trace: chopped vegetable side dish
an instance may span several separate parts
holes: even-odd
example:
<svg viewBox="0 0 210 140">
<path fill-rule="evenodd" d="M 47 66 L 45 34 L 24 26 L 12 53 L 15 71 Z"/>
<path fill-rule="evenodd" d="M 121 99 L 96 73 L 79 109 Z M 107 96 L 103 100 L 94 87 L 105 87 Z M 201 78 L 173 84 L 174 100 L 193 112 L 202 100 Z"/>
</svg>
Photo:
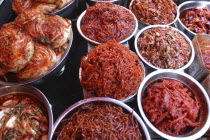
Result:
<svg viewBox="0 0 210 140">
<path fill-rule="evenodd" d="M 143 32 L 138 39 L 138 48 L 140 53 L 145 60 L 155 66 L 159 68 L 170 69 L 177 69 L 184 66 L 189 60 L 191 53 L 191 49 L 190 44 L 184 36 L 177 31 L 175 30 L 171 27 L 153 27 Z"/>
<path fill-rule="evenodd" d="M 11 139 L 19 140 L 28 139 L 32 140 L 33 139 L 38 140 L 42 139 L 43 140 L 48 140 L 48 129 L 49 125 L 47 112 L 43 104 L 41 104 L 38 100 L 31 96 L 23 94 L 9 94 L 11 95 L 7 95 L 0 98 L 0 139 L 3 140 L 13 140 Z"/>
</svg>

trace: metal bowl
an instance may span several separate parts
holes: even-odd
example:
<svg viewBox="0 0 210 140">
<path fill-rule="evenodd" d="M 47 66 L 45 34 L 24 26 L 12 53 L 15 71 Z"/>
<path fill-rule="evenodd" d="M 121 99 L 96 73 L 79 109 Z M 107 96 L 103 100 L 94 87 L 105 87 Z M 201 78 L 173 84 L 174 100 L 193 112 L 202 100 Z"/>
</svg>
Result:
<svg viewBox="0 0 210 140">
<path fill-rule="evenodd" d="M 103 3 L 110 2 L 114 4 L 117 4 L 123 6 L 123 5 L 125 1 L 126 0 L 86 0 L 86 4 L 87 2 L 88 6 L 92 6 L 96 4 L 97 3 Z"/>
<path fill-rule="evenodd" d="M 138 21 L 138 28 L 141 29 L 147 26 L 148 26 L 152 24 L 146 24 L 139 20 Z M 176 17 L 171 23 L 167 24 L 164 25 L 172 25 L 178 20 L 180 12 L 179 14 L 179 11 L 177 7 L 177 13 Z M 129 8 L 132 12 L 132 8 L 131 7 L 134 0 L 132 0 L 129 5 Z M 160 24 L 155 24 L 158 25 Z"/>
<path fill-rule="evenodd" d="M 78 16 L 77 23 L 76 22 L 78 31 L 83 38 L 87 40 L 90 44 L 97 45 L 102 44 L 102 43 L 95 41 L 89 38 L 84 35 L 81 29 L 81 21 L 83 17 L 86 13 L 86 9 L 84 12 L 83 11 L 79 17 Z M 138 24 L 137 20 L 135 16 L 131 11 L 126 8 L 121 6 L 121 7 L 130 12 L 133 16 L 135 20 L 136 26 L 135 24 L 135 28 L 132 34 L 123 40 L 119 41 L 120 44 L 121 42 L 121 44 L 126 42 L 127 41 L 132 37 L 133 37 L 136 32 L 138 28 Z"/>
<path fill-rule="evenodd" d="M 51 105 L 48 100 L 42 92 L 36 88 L 31 86 L 15 86 L 9 87 L 11 86 L 4 86 L 6 87 L 1 87 L 0 90 L 0 97 L 5 96 L 11 94 L 26 94 L 36 98 L 39 101 L 44 105 L 48 113 L 49 128 L 48 133 L 48 140 L 52 139 L 51 138 L 52 133 L 53 129 L 53 118 L 52 109 Z"/>
<path fill-rule="evenodd" d="M 54 125 L 54 128 L 53 133 L 55 132 L 59 132 L 62 126 L 61 121 L 62 123 L 62 120 L 69 118 L 70 115 L 79 107 L 86 103 L 95 102 L 99 102 L 97 101 L 112 103 L 115 105 L 122 107 L 124 110 L 125 111 L 133 114 L 134 118 L 136 119 L 139 124 L 140 130 L 141 133 L 144 138 L 143 139 L 151 140 L 149 139 L 151 139 L 148 131 L 147 128 L 144 123 L 136 112 L 131 108 L 127 105 L 121 102 L 114 99 L 102 97 L 93 97 L 95 98 L 90 98 L 82 100 L 74 104 L 67 109 L 59 116 Z M 58 138 L 54 135 L 53 134 L 53 139 L 57 139 Z"/>
<path fill-rule="evenodd" d="M 180 14 L 184 11 L 190 9 L 192 9 L 194 7 L 202 8 L 206 7 L 210 9 L 210 2 L 204 1 L 188 1 L 186 2 L 185 2 L 181 4 L 178 6 L 178 10 Z M 190 39 L 193 39 L 196 34 L 197 33 L 195 33 L 190 30 L 184 25 L 180 19 L 180 16 L 178 19 L 178 28 L 182 31 L 189 36 Z"/>
<path fill-rule="evenodd" d="M 197 82 L 194 78 L 182 72 L 174 70 L 159 70 L 150 74 L 145 78 L 140 86 L 137 97 L 138 107 L 140 111 L 141 117 L 142 115 L 143 119 L 150 128 L 159 135 L 166 139 L 186 140 L 197 139 L 199 138 L 209 129 L 210 125 L 210 101 L 208 96 L 205 90 L 201 85 L 201 84 Z M 164 133 L 157 129 L 149 120 L 146 116 L 142 106 L 142 100 L 143 94 L 145 90 L 150 84 L 158 79 L 164 79 L 164 78 L 177 80 L 181 82 L 191 89 L 192 93 L 193 92 L 200 102 L 201 107 L 200 109 L 200 113 L 199 120 L 204 123 L 198 127 L 195 128 L 190 132 L 182 136 L 171 136 Z"/>
<path fill-rule="evenodd" d="M 176 28 L 166 25 L 152 25 L 148 26 L 140 30 L 137 34 L 135 38 L 135 43 L 134 41 L 135 49 L 138 55 L 144 63 L 146 63 L 149 67 L 154 69 L 157 70 L 162 68 L 160 68 L 155 66 L 150 63 L 144 59 L 144 58 L 139 51 L 138 46 L 138 39 L 143 32 L 149 29 L 156 27 L 170 27 L 174 30 L 178 32 L 185 37 L 188 42 L 189 42 L 191 49 L 191 55 L 189 60 L 187 64 L 186 64 L 180 68 L 176 69 L 177 70 L 183 71 L 184 70 L 191 65 L 194 59 L 195 55 L 195 53 L 194 48 L 190 39 L 181 31 Z"/>
<path fill-rule="evenodd" d="M 126 103 L 133 101 L 135 96 L 137 93 L 137 91 L 135 94 L 131 95 L 124 99 L 118 101 L 120 101 Z M 83 91 L 83 95 L 84 99 L 93 97 L 97 97 L 95 96 L 94 95 L 89 93 L 83 88 L 82 87 Z M 144 79 L 146 75 L 145 68 L 142 62 L 139 60 L 140 62 L 140 64 L 142 68 L 144 75 L 143 73 L 143 78 L 142 81 Z M 80 66 L 79 71 L 79 78 L 81 84 L 82 74 L 82 69 Z"/>
<path fill-rule="evenodd" d="M 53 12 L 53 14 L 55 14 L 65 18 L 69 17 L 70 14 L 76 9 L 77 1 L 78 0 L 72 0 L 71 2 L 62 8 L 57 11 Z"/>
<path fill-rule="evenodd" d="M 67 58 L 69 52 L 72 44 L 73 38 L 73 33 L 71 28 L 70 32 L 70 36 L 68 46 L 64 54 L 63 55 L 55 65 L 48 69 L 48 70 L 45 74 L 38 76 L 38 77 L 23 81 L 15 82 L 10 82 L 0 81 L 0 86 L 11 86 L 24 85 L 28 84 L 35 85 L 41 83 L 47 79 L 53 76 L 54 76 L 59 73 L 62 68 L 63 68 Z"/>
</svg>

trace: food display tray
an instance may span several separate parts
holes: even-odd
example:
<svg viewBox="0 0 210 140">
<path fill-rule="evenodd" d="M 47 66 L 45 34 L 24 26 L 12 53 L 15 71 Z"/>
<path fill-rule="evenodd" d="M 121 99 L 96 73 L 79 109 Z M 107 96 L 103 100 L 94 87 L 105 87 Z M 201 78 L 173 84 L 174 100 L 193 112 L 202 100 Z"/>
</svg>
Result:
<svg viewBox="0 0 210 140">
<path fill-rule="evenodd" d="M 45 94 L 49 101 L 52 106 L 54 121 L 61 115 L 63 111 L 65 111 L 68 107 L 81 100 L 84 99 L 83 94 L 83 90 L 80 84 L 79 75 L 80 62 L 81 58 L 87 54 L 90 49 L 90 45 L 88 43 L 78 32 L 76 26 L 76 22 L 78 17 L 87 7 L 85 0 L 78 0 L 76 8 L 67 18 L 71 19 L 72 23 L 73 35 L 73 42 L 67 59 L 65 65 L 60 73 L 47 79 L 41 83 L 37 83 L 36 85 L 31 85 L 41 90 Z M 11 7 L 12 0 L 5 0 L 0 7 L 0 27 L 5 23 L 13 21 L 16 16 L 16 14 L 12 11 Z M 134 101 L 126 103 L 128 105 L 132 108 L 139 114 L 139 110 L 137 106 L 137 101 L 135 96 Z M 152 139 L 163 139 L 155 133 L 148 127 L 150 134 Z M 135 52 L 134 43 L 134 37 L 127 42 L 131 50 Z M 147 74 L 155 70 L 145 66 L 146 70 L 146 74 Z M 205 138 L 210 139 L 210 135 L 206 133 L 201 139 Z M 127 7 L 129 2 L 127 0 L 124 5 Z M 203 81 L 198 81 L 201 82 Z"/>
</svg>

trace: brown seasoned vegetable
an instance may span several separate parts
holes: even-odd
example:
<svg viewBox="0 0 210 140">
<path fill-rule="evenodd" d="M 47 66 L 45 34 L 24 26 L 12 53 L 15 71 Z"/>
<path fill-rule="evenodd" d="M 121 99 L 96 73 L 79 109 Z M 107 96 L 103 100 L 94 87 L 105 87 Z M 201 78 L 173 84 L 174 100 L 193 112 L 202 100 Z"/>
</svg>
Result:
<svg viewBox="0 0 210 140">
<path fill-rule="evenodd" d="M 189 59 L 191 52 L 190 44 L 183 35 L 182 35 L 171 27 L 154 27 L 152 28 L 147 30 L 143 32 L 140 36 L 138 40 L 138 48 L 140 53 L 144 59 L 153 65 L 159 68 L 173 69 L 177 69 L 185 65 L 189 60 Z"/>
<path fill-rule="evenodd" d="M 130 7 L 132 12 L 134 13 L 137 18 L 138 19 L 145 24 L 168 24 L 174 21 L 176 17 L 177 13 L 177 7 L 173 0 L 134 0 L 132 3 L 131 7 Z"/>
</svg>

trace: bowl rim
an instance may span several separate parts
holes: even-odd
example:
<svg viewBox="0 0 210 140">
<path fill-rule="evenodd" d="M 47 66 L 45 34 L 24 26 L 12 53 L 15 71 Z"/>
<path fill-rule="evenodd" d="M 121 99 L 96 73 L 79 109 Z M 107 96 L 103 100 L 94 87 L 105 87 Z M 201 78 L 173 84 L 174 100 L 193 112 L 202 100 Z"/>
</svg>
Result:
<svg viewBox="0 0 210 140">
<path fill-rule="evenodd" d="M 54 124 L 53 132 L 52 135 L 54 135 L 54 133 L 56 130 L 61 121 L 72 111 L 73 111 L 79 107 L 80 106 L 86 103 L 94 102 L 98 101 L 107 102 L 114 104 L 121 107 L 127 111 L 131 113 L 133 113 L 134 118 L 139 122 L 137 123 L 141 125 L 140 126 L 144 132 L 143 132 L 146 138 L 146 139 L 150 140 L 151 139 L 147 128 L 146 126 L 138 114 L 130 107 L 124 103 L 114 99 L 105 97 L 91 97 L 93 98 L 89 98 L 81 100 L 75 103 L 66 109 L 57 119 Z"/>
<path fill-rule="evenodd" d="M 210 5 L 210 2 L 208 1 L 187 1 L 182 3 L 178 6 L 178 10 L 181 15 L 181 12 L 184 12 L 179 10 L 181 9 L 181 8 L 187 4 L 195 3 L 208 4 Z M 196 36 L 194 35 L 199 34 L 201 33 L 196 33 L 190 30 L 184 25 L 180 19 L 180 15 L 179 14 L 178 21 L 181 25 L 183 28 L 184 26 L 184 30 L 185 29 L 193 35 Z M 187 9 L 185 10 L 191 9 L 194 7 L 190 7 Z M 198 8 L 203 8 L 203 5 L 200 7 Z"/>
<path fill-rule="evenodd" d="M 144 25 L 146 26 L 155 25 L 172 25 L 173 24 L 179 19 L 180 13 L 178 9 L 178 7 L 177 5 L 176 11 L 177 13 L 175 19 L 171 22 L 167 24 L 146 24 L 141 21 L 138 19 L 137 18 L 138 22 L 139 22 Z M 132 11 L 132 8 L 131 7 L 133 3 L 133 1 L 134 1 L 136 0 L 131 0 L 131 1 L 129 5 L 129 10 Z M 175 1 L 174 3 L 176 4 Z M 133 12 L 132 13 L 135 15 Z"/>
<path fill-rule="evenodd" d="M 57 15 L 58 14 L 64 10 L 78 0 L 73 0 L 66 5 L 60 9 L 54 12 L 52 12 L 52 14 L 56 14 Z"/>
<path fill-rule="evenodd" d="M 156 70 L 160 70 L 158 69 L 164 70 L 164 68 L 160 68 L 155 66 L 144 59 L 144 58 L 141 54 L 138 48 L 138 39 L 141 34 L 145 31 L 152 28 L 157 27 L 162 27 L 160 28 L 169 27 L 178 32 L 189 42 L 191 50 L 191 54 L 189 58 L 189 61 L 186 63 L 188 64 L 186 64 L 181 67 L 177 69 L 173 69 L 175 70 L 182 71 L 189 67 L 192 63 L 195 57 L 195 52 L 192 42 L 186 34 L 185 34 L 180 30 L 174 27 L 167 25 L 150 25 L 146 27 L 145 27 L 138 32 L 135 38 L 134 43 L 135 49 L 137 53 L 137 54 L 141 59 L 144 63 L 145 63 L 150 67 Z M 171 70 L 173 70 L 172 68 Z"/>
<path fill-rule="evenodd" d="M 81 29 L 81 25 L 80 27 L 82 19 L 86 13 L 87 10 L 86 10 L 82 12 L 78 18 L 76 23 L 77 29 L 80 35 L 89 42 L 94 43 L 92 44 L 98 45 L 103 44 L 103 43 L 95 41 L 89 38 L 84 35 Z M 133 13 L 128 9 L 122 6 L 118 5 L 119 6 L 123 8 L 128 11 L 129 11 L 130 14 L 134 17 L 135 23 L 135 27 L 133 32 L 126 38 L 118 42 L 121 44 L 127 41 L 134 36 L 137 31 L 138 27 L 138 23 L 137 19 Z"/>
<path fill-rule="evenodd" d="M 90 1 L 98 3 L 101 3 L 112 2 L 110 3 L 120 1 L 122 0 L 88 0 L 86 1 Z"/>
<path fill-rule="evenodd" d="M 65 52 L 57 62 L 43 74 L 35 78 L 33 78 L 31 79 L 18 82 L 10 82 L 0 81 L 0 86 L 14 86 L 30 84 L 32 83 L 40 80 L 46 76 L 50 73 L 54 71 L 63 61 L 67 56 L 71 48 L 73 40 L 73 33 L 72 26 L 71 24 L 70 30 L 70 34 L 68 42 L 67 49 L 66 48 Z"/>
<path fill-rule="evenodd" d="M 141 115 L 146 124 L 156 133 L 162 137 L 167 139 L 174 140 L 193 140 L 199 138 L 209 129 L 210 125 L 210 101 L 207 93 L 200 83 L 192 77 L 189 75 L 183 72 L 174 70 L 170 70 L 164 69 L 166 70 L 158 70 L 151 73 L 145 78 L 140 86 L 139 91 L 138 89 L 137 100 L 137 104 Z M 142 92 L 143 89 L 147 81 L 152 77 L 162 73 L 173 73 L 179 75 L 181 75 L 190 80 L 198 86 L 201 90 L 206 100 L 208 108 L 208 114 L 206 122 L 204 126 L 196 133 L 192 135 L 188 136 L 171 136 L 162 132 L 155 127 L 149 120 L 146 116 L 143 109 L 142 104 L 141 97 L 143 93 Z M 159 80 L 161 78 L 160 76 Z"/>
<path fill-rule="evenodd" d="M 0 97 L 6 96 L 10 94 L 25 94 L 33 97 L 37 99 L 40 103 L 44 105 L 47 111 L 48 115 L 49 128 L 48 133 L 48 140 L 50 140 L 52 136 L 52 132 L 54 127 L 53 126 L 54 121 L 53 117 L 52 106 L 49 102 L 49 101 L 45 95 L 38 89 L 32 86 L 28 85 L 18 85 L 16 86 L 4 86 L 0 87 L 0 90 L 4 89 L 8 89 L 8 88 L 10 89 L 23 88 L 27 89 L 31 91 L 30 93 L 28 92 L 16 92 L 18 93 L 14 92 L 9 92 L 9 91 L 6 93 L 0 94 Z"/>
<path fill-rule="evenodd" d="M 140 58 L 139 61 L 139 62 L 143 71 L 143 76 L 142 80 L 137 89 L 139 88 L 143 80 L 145 79 L 146 75 L 146 70 L 144 65 L 142 61 L 141 60 Z M 84 89 L 81 83 L 82 77 L 82 69 L 80 65 L 79 70 L 79 80 L 82 87 L 83 93 L 83 98 L 85 94 L 88 94 L 85 88 Z M 117 101 L 120 101 L 126 103 L 131 101 L 137 94 L 138 93 L 138 89 L 137 92 L 132 95 L 129 96 L 124 99 L 120 100 Z M 84 57 L 87 59 L 87 56 Z M 97 97 L 96 95 L 95 97 Z M 114 99 L 116 100 L 118 99 Z"/>
</svg>

